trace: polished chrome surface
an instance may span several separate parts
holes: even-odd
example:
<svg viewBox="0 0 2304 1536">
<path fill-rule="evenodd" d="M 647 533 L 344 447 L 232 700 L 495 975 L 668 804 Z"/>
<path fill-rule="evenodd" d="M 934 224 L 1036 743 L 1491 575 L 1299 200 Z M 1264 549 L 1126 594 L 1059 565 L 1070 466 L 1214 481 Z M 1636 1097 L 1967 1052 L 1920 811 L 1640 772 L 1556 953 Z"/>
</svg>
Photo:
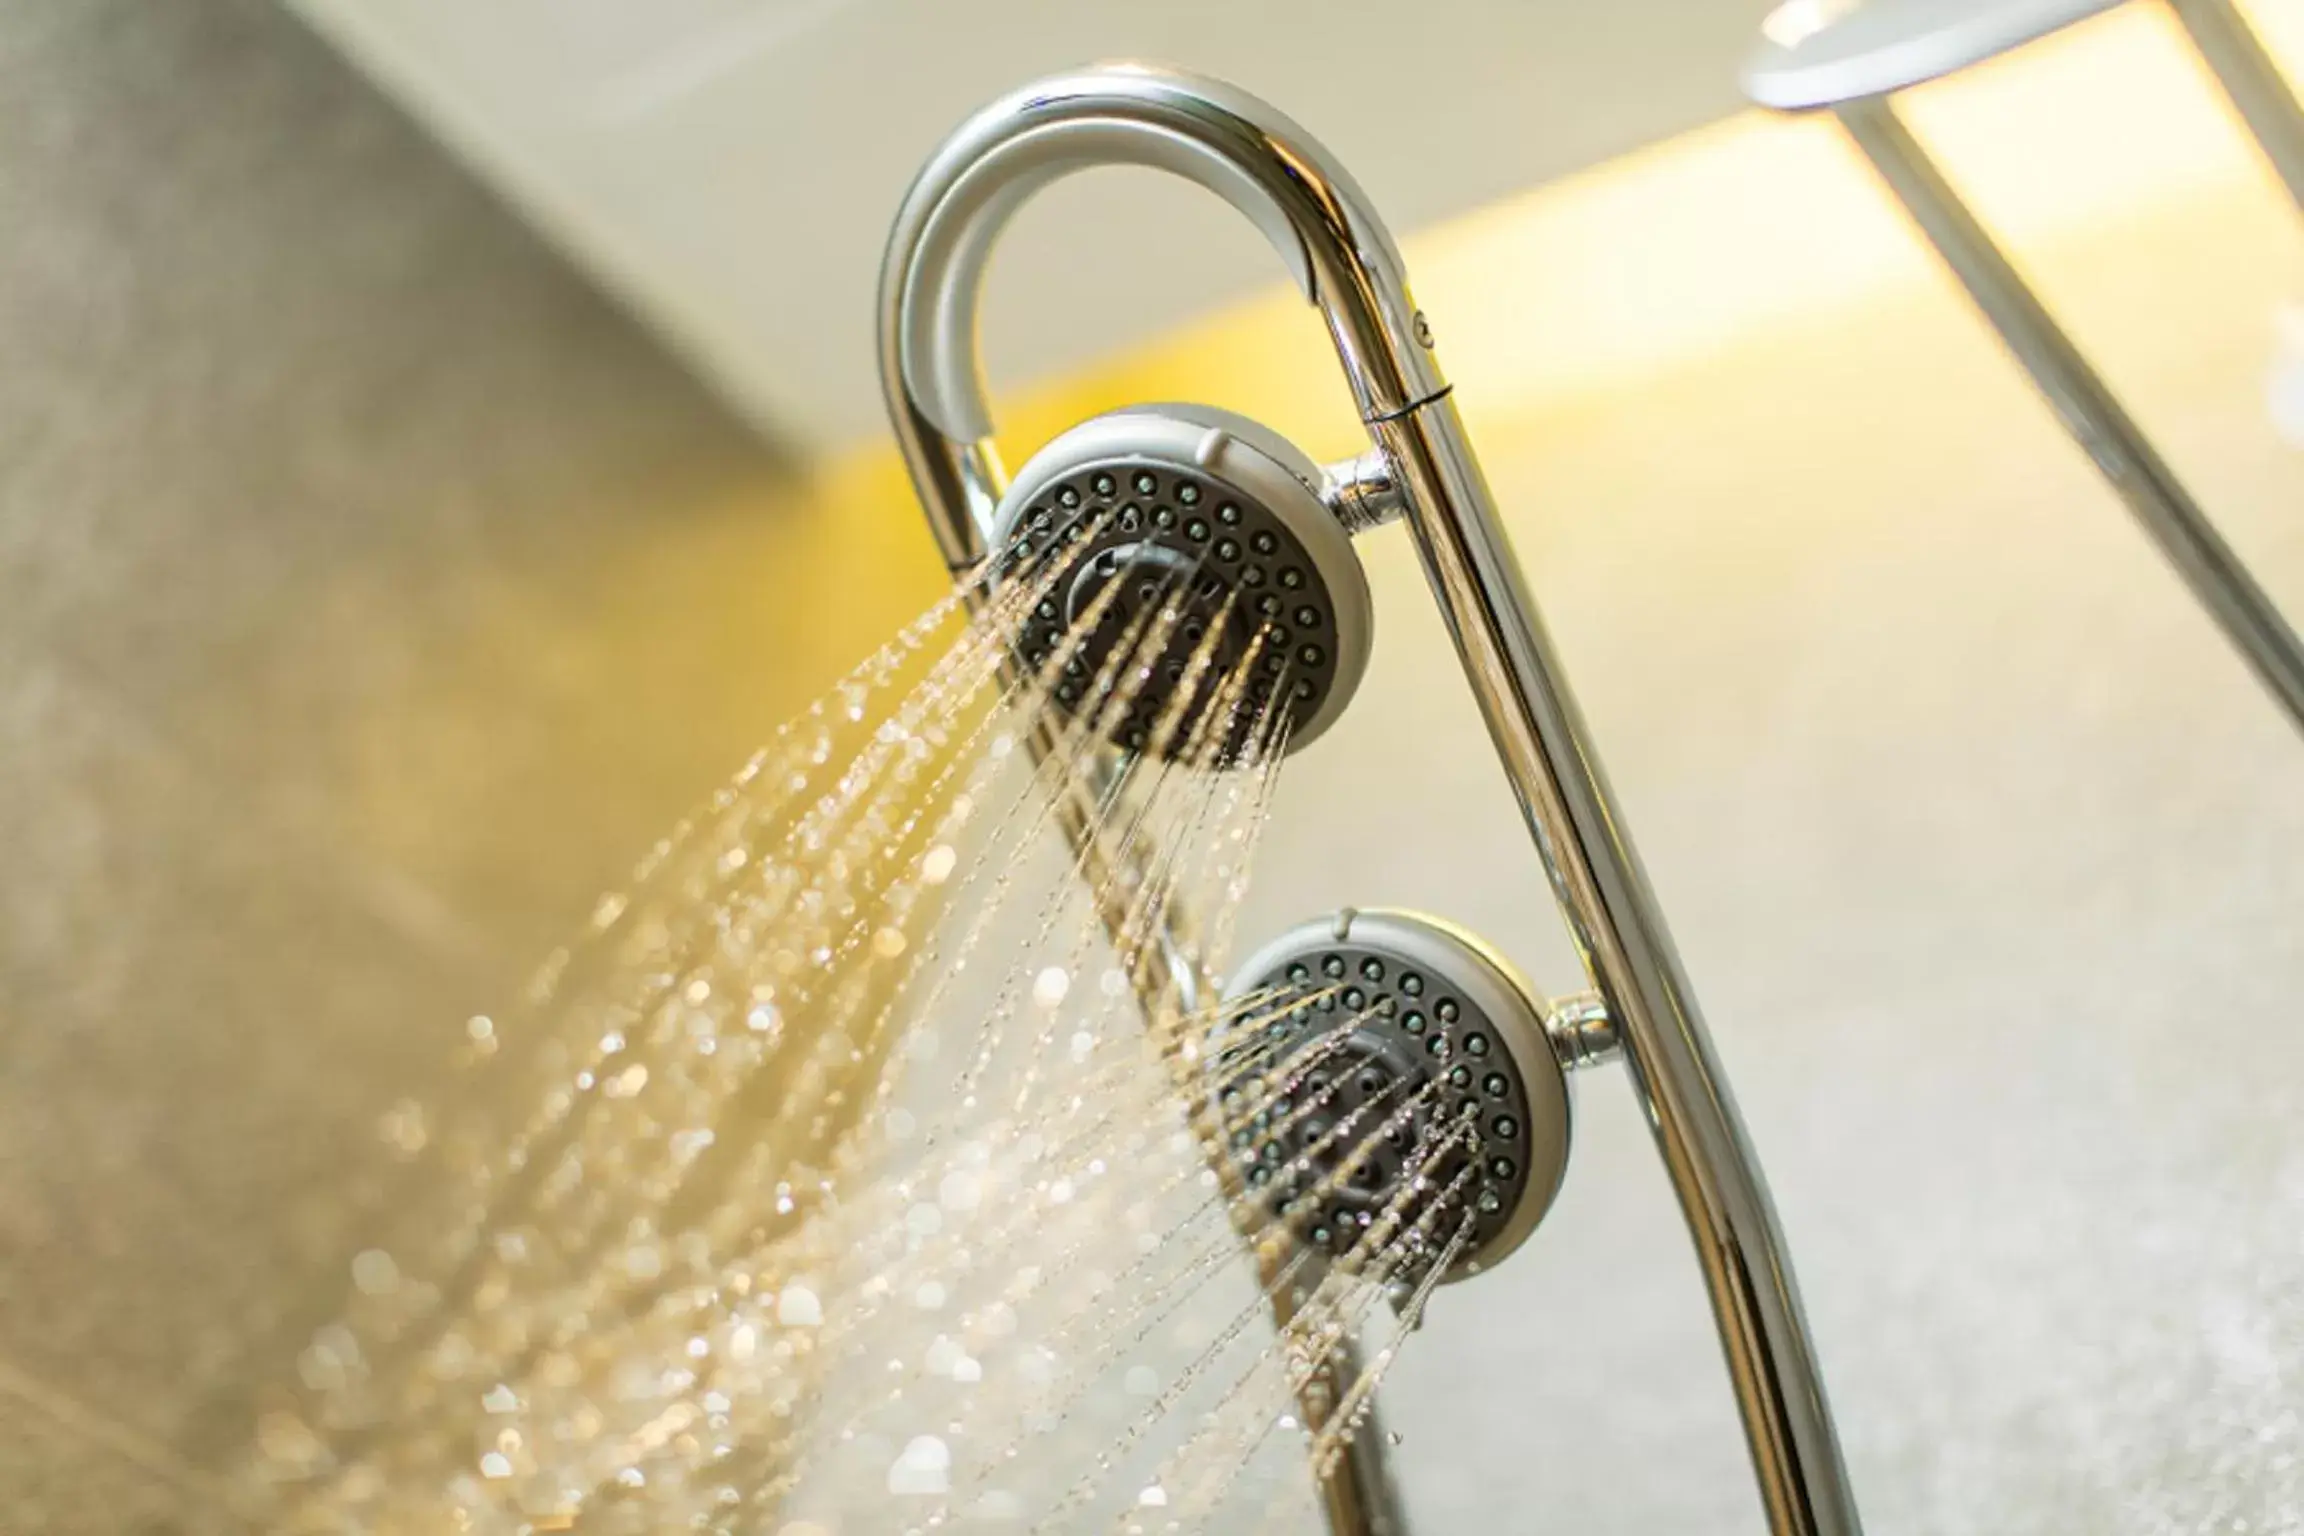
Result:
<svg viewBox="0 0 2304 1536">
<path fill-rule="evenodd" d="M 2106 477 L 2188 588 L 2300 730 L 2304 730 L 2304 645 L 2153 446 L 1934 166 L 1885 98 L 1847 102 L 1835 110 L 1843 124 L 2037 384 L 2068 431 Z"/>
<path fill-rule="evenodd" d="M 1115 162 L 1154 165 L 1200 181 L 1239 207 L 1263 229 L 1326 320 L 1364 418 L 1397 412 L 1446 389 L 1408 290 L 1400 256 L 1356 188 L 1299 129 L 1270 108 L 1223 85 L 1134 66 L 1120 65 L 1036 83 L 978 112 L 945 143 L 915 182 L 898 214 L 881 279 L 879 345 L 895 431 L 922 491 L 948 564 L 959 570 L 981 557 L 1000 473 L 988 442 L 991 420 L 974 348 L 973 320 L 987 255 L 1001 227 L 1028 195 L 1063 174 Z"/>
<path fill-rule="evenodd" d="M 1622 1038 L 1607 1010 L 1605 1001 L 1597 992 L 1583 992 L 1552 1000 L 1544 1024 L 1562 1064 L 1574 1070 L 1610 1064 L 1621 1057 Z"/>
<path fill-rule="evenodd" d="M 1326 467 L 1321 495 L 1341 527 L 1354 536 L 1399 520 L 1406 510 L 1391 472 L 1389 461 L 1379 448 L 1366 453 Z"/>
<path fill-rule="evenodd" d="M 1209 185 L 1263 227 L 1325 318 L 1349 385 L 1407 506 L 1407 519 L 1494 742 L 1587 965 L 1622 1035 L 1626 1058 L 1699 1253 L 1768 1515 L 1776 1532 L 1837 1536 L 1860 1527 L 1788 1258 L 1758 1165 L 1556 659 L 1551 653 L 1434 358 L 1430 330 L 1410 297 L 1398 254 L 1363 197 L 1307 136 L 1263 104 L 1221 85 L 1126 65 L 1032 85 L 975 116 L 939 151 L 904 202 L 883 271 L 880 348 L 894 428 L 948 563 L 963 571 L 980 560 L 1000 477 L 973 347 L 974 294 L 993 238 L 1024 197 L 1055 174 L 1111 161 L 1156 165 Z M 1375 1436 L 1364 1431 L 1342 1475 L 1356 1497 L 1328 1500 L 1337 1531 L 1378 1530 L 1392 1514 Z"/>
<path fill-rule="evenodd" d="M 2171 0 L 2171 5 L 2232 104 L 2294 200 L 2304 211 L 2304 107 L 2231 0 Z"/>
</svg>

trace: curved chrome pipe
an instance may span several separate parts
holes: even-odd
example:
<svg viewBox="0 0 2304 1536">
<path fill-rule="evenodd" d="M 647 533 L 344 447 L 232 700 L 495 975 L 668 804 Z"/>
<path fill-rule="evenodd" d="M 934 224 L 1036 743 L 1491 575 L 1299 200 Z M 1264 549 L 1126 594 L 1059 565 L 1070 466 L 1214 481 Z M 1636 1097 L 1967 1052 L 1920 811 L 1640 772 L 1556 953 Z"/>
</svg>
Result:
<svg viewBox="0 0 2304 1536">
<path fill-rule="evenodd" d="M 947 564 L 959 572 L 980 561 L 1004 476 L 991 442 L 991 418 L 976 345 L 977 304 L 989 252 L 1008 220 L 1031 195 L 1063 175 L 1099 166 L 1133 164 L 1168 170 L 1214 191 L 1259 225 L 1326 322 L 1365 419 L 1395 415 L 1444 394 L 1447 387 L 1421 331 L 1398 251 L 1356 187 L 1300 128 L 1261 102 L 1220 83 L 1124 64 L 1038 82 L 982 109 L 949 138 L 916 179 L 899 210 L 881 275 L 880 365 L 894 426 L 920 488 Z"/>
<path fill-rule="evenodd" d="M 1138 66 L 1114 66 L 1039 82 L 977 113 L 934 156 L 903 202 L 882 273 L 880 328 L 882 376 L 898 440 L 946 561 L 957 574 L 978 566 L 1004 482 L 975 351 L 977 297 L 988 252 L 1014 209 L 1050 179 L 1098 164 L 1129 163 L 1164 168 L 1214 190 L 1262 228 L 1326 322 L 1390 488 L 1402 508 L 1506 772 L 1646 1109 L 1706 1277 L 1768 1517 L 1782 1536 L 1852 1536 L 1860 1527 L 1806 1323 L 1767 1189 L 1670 938 L 1558 662 L 1538 618 L 1408 287 L 1400 255 L 1363 195 L 1307 134 L 1263 103 L 1221 84 Z M 1366 1443 L 1325 1493 L 1332 1530 L 1366 1534 L 1399 1528 L 1374 1446 Z"/>
</svg>

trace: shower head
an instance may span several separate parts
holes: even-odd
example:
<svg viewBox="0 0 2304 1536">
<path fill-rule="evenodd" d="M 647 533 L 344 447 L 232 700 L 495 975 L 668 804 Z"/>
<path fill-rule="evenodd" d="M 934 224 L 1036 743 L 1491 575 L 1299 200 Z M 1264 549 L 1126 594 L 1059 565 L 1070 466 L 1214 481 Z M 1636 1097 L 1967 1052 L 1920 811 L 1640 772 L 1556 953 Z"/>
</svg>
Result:
<svg viewBox="0 0 2304 1536">
<path fill-rule="evenodd" d="M 1222 1085 L 1215 1108 L 1243 1180 L 1312 1248 L 1340 1254 L 1379 1222 L 1396 1234 L 1383 1244 L 1397 1276 L 1411 1285 L 1452 1249 L 1446 1282 L 1478 1273 L 1507 1257 L 1533 1232 L 1560 1188 L 1570 1148 L 1572 1092 L 1543 1002 L 1505 960 L 1464 930 L 1419 913 L 1345 910 L 1292 927 L 1255 953 L 1237 972 L 1230 994 L 1256 1028 L 1209 1057 Z M 1248 1052 L 1257 1052 L 1258 1071 L 1238 1069 Z"/>
<path fill-rule="evenodd" d="M 1060 711 L 1089 713 L 1122 748 L 1173 753 L 1187 735 L 1158 725 L 1185 689 L 1184 713 L 1225 707 L 1232 719 L 1215 724 L 1221 756 L 1236 757 L 1259 726 L 1294 749 L 1317 737 L 1341 712 L 1365 669 L 1371 646 L 1371 599 L 1349 537 L 1322 496 L 1322 471 L 1284 439 L 1245 417 L 1202 406 L 1162 405 L 1120 409 L 1085 421 L 1048 443 L 1018 472 L 992 520 L 996 583 L 1029 568 L 1042 577 L 1045 594 L 1020 620 L 1013 644 L 1026 666 L 1037 671 L 1058 660 L 1049 694 Z M 1115 661 L 1132 662 L 1140 678 L 1126 697 L 1106 707 L 1096 685 L 1123 670 Z M 1065 562 L 1048 582 L 1045 560 Z"/>
</svg>

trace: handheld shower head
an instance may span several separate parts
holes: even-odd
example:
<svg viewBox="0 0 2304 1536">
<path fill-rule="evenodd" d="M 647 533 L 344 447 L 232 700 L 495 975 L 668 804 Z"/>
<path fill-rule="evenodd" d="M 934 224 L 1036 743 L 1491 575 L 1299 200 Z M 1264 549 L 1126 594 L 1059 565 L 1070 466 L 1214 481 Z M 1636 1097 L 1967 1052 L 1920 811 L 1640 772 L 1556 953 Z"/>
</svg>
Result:
<svg viewBox="0 0 2304 1536">
<path fill-rule="evenodd" d="M 1547 1005 L 1502 957 L 1463 929 L 1411 912 L 1346 909 L 1284 931 L 1241 965 L 1231 989 L 1233 999 L 1267 998 L 1258 1032 L 1209 1058 L 1223 1088 L 1217 1108 L 1245 1182 L 1279 1210 L 1298 1239 L 1333 1253 L 1378 1220 L 1401 1232 L 1400 1280 L 1411 1286 L 1427 1272 L 1461 1226 L 1471 1227 L 1443 1281 L 1475 1275 L 1511 1254 L 1537 1226 L 1560 1188 L 1570 1150 L 1572 1086 L 1547 1024 Z M 1263 1080 L 1281 1085 L 1278 1097 L 1232 1086 L 1232 1061 L 1252 1049 L 1263 1054 Z"/>
<path fill-rule="evenodd" d="M 1072 637 L 1051 697 L 1065 713 L 1096 705 L 1089 680 L 1107 674 L 1115 650 L 1136 643 L 1144 680 L 1107 726 L 1116 745 L 1173 752 L 1181 732 L 1164 737 L 1155 727 L 1182 687 L 1195 690 L 1187 710 L 1214 707 L 1220 679 L 1247 669 L 1222 751 L 1237 756 L 1251 728 L 1279 712 L 1290 750 L 1316 738 L 1341 712 L 1363 674 L 1371 647 L 1371 599 L 1359 561 L 1322 495 L 1320 469 L 1283 439 L 1244 417 L 1206 407 L 1166 405 L 1125 408 L 1084 421 L 1047 444 L 1020 471 L 995 512 L 992 538 L 1000 577 L 1054 556 L 1066 566 L 1018 629 L 1014 644 L 1025 664 L 1039 669 Z M 1166 624 L 1148 627 L 1149 614 L 1165 605 L 1173 610 Z M 1212 664 L 1194 669 L 1191 658 L 1202 652 Z"/>
</svg>

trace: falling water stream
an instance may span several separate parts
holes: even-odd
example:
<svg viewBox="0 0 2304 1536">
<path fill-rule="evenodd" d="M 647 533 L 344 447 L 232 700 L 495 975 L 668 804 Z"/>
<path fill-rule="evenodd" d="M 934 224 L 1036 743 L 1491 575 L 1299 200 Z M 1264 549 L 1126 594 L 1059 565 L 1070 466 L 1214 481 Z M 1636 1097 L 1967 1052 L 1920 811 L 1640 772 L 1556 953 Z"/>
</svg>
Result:
<svg viewBox="0 0 2304 1536">
<path fill-rule="evenodd" d="M 1325 1119 L 1324 1046 L 1281 1049 L 1282 1019 L 1339 1007 L 1322 979 L 1223 1001 L 1196 983 L 1219 976 L 1288 734 L 1286 658 L 1241 624 L 1192 625 L 1173 601 L 1108 613 L 1114 582 L 1046 655 L 1020 661 L 1008 637 L 1068 572 L 1054 557 L 989 562 L 1003 572 L 932 607 L 791 724 L 598 906 L 583 937 L 549 959 L 517 1008 L 468 1022 L 462 1090 L 436 1105 L 398 1105 L 379 1127 L 413 1192 L 351 1266 L 342 1314 L 316 1334 L 259 1421 L 245 1499 L 265 1526 L 294 1532 L 752 1532 L 798 1536 L 941 1530 L 1300 1530 L 1316 1523 L 1312 1488 L 1360 1428 L 1382 1375 L 1472 1229 L 1445 1143 L 1424 1144 L 1398 1195 L 1345 1231 L 1316 1225 L 1325 1197 L 1428 1105 L 1429 1087 Z M 1123 760 L 1102 753 L 1151 686 L 1149 740 Z M 1299 1405 L 1324 1382 L 1324 1423 Z"/>
</svg>

